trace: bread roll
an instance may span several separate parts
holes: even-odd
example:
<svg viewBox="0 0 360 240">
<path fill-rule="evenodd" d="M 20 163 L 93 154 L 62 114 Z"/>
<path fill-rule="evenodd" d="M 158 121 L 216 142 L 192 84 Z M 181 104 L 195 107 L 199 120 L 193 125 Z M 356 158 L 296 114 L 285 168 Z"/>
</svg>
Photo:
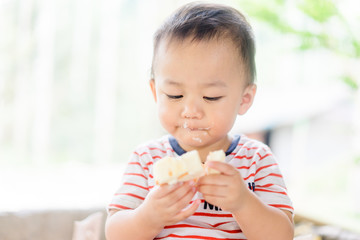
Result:
<svg viewBox="0 0 360 240">
<path fill-rule="evenodd" d="M 179 157 L 171 157 L 167 156 L 161 159 L 154 163 L 154 172 L 155 184 L 159 185 L 167 183 L 169 184 L 173 184 L 180 181 L 196 180 L 197 179 L 205 174 L 215 174 L 220 172 L 213 169 L 208 168 L 204 169 L 204 167 L 199 156 L 198 151 L 194 150 L 186 153 Z M 217 151 L 212 152 L 211 151 L 207 157 L 207 161 L 225 161 L 225 154 L 222 149 Z"/>
<path fill-rule="evenodd" d="M 161 159 L 154 164 L 154 175 L 155 181 L 157 185 L 164 184 L 164 183 L 173 184 L 179 181 L 186 181 L 198 178 L 204 174 L 204 169 L 199 155 L 197 151 L 193 149 L 193 151 L 188 152 L 179 157 L 174 158 L 167 156 Z"/>
<path fill-rule="evenodd" d="M 218 150 L 216 151 L 210 152 L 207 157 L 207 160 L 205 161 L 214 161 L 225 162 L 225 154 L 223 150 Z M 205 170 L 206 174 L 219 174 L 220 172 L 218 170 L 212 169 L 208 167 L 205 167 Z"/>
</svg>

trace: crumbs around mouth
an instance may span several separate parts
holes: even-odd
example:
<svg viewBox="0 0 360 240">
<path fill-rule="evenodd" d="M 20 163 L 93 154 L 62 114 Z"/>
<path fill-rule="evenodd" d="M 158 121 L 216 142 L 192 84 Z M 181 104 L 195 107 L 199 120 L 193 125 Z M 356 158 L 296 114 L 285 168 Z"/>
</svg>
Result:
<svg viewBox="0 0 360 240">
<path fill-rule="evenodd" d="M 185 122 L 182 126 L 182 128 L 186 129 L 190 131 L 206 131 L 210 130 L 210 127 L 200 128 L 190 128 L 187 122 Z"/>
</svg>

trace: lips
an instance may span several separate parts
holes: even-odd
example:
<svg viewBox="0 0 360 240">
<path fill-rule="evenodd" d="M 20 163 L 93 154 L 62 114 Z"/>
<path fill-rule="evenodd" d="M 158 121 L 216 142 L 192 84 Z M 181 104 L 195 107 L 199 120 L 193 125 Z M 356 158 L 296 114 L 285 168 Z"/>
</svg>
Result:
<svg viewBox="0 0 360 240">
<path fill-rule="evenodd" d="M 206 131 L 210 130 L 210 127 L 201 127 L 193 126 L 187 123 L 187 122 L 183 122 L 185 123 L 181 125 L 181 128 L 186 129 L 190 131 Z"/>
</svg>

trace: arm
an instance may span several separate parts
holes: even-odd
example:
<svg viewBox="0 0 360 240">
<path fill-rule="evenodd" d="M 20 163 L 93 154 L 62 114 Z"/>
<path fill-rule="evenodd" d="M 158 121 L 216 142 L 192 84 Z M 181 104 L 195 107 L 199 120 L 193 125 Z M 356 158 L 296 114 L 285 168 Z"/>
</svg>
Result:
<svg viewBox="0 0 360 240">
<path fill-rule="evenodd" d="M 252 192 L 247 187 L 237 169 L 227 163 L 215 162 L 207 162 L 208 166 L 221 172 L 221 174 L 204 176 L 198 182 L 200 192 L 202 192 L 206 201 L 232 213 L 235 219 L 247 238 L 253 240 L 262 239 L 273 240 L 271 239 L 282 240 L 288 240 L 293 239 L 293 225 L 291 213 L 266 205 Z"/>
<path fill-rule="evenodd" d="M 200 203 L 196 200 L 189 208 L 184 209 L 191 200 L 195 193 L 195 190 L 191 182 L 180 184 L 156 186 L 148 195 L 142 204 L 137 208 L 133 210 L 123 210 L 119 211 L 113 210 L 110 213 L 106 223 L 105 230 L 106 238 L 109 240 L 123 239 L 142 240 L 152 239 L 166 226 L 181 221 L 194 213 Z"/>
<path fill-rule="evenodd" d="M 158 226 L 150 221 L 146 221 L 147 217 L 143 213 L 142 215 L 140 207 L 134 210 L 120 210 L 122 211 L 111 210 L 108 217 L 106 222 L 105 229 L 106 239 L 110 240 L 113 239 L 152 239 L 162 230 Z"/>
<path fill-rule="evenodd" d="M 240 227 L 248 238 L 252 240 L 261 239 L 277 239 L 292 240 L 294 236 L 293 223 L 292 214 L 288 211 L 278 209 L 274 207 L 269 206 L 265 204 L 254 194 L 250 191 L 247 191 L 250 193 L 248 197 L 246 197 L 249 202 L 244 204 L 243 208 L 233 212 L 232 213 L 235 219 L 238 223 Z"/>
</svg>

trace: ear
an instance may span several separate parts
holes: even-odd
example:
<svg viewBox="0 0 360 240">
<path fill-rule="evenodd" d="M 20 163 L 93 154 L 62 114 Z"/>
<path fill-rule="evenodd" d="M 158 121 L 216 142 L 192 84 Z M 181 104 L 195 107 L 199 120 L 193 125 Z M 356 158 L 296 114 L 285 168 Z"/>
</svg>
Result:
<svg viewBox="0 0 360 240">
<path fill-rule="evenodd" d="M 150 81 L 150 86 L 154 99 L 156 103 L 157 101 L 157 97 L 156 93 L 155 80 L 152 78 Z"/>
<path fill-rule="evenodd" d="M 254 100 L 257 88 L 256 84 L 251 84 L 245 88 L 243 93 L 242 94 L 242 98 L 238 113 L 240 115 L 241 115 L 245 114 L 252 105 L 252 104 Z"/>
</svg>

